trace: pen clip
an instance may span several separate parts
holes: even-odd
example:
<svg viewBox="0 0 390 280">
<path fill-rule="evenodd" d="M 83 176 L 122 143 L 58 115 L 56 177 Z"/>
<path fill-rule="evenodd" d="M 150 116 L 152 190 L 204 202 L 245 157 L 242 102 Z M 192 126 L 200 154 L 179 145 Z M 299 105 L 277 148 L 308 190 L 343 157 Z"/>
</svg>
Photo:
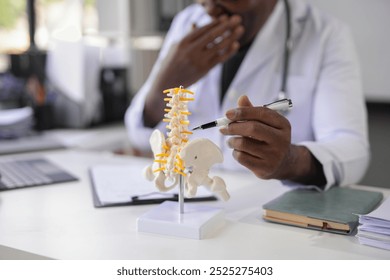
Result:
<svg viewBox="0 0 390 280">
<path fill-rule="evenodd" d="M 262 106 L 277 111 L 286 111 L 293 107 L 293 103 L 292 103 L 291 99 L 284 98 Z"/>
</svg>

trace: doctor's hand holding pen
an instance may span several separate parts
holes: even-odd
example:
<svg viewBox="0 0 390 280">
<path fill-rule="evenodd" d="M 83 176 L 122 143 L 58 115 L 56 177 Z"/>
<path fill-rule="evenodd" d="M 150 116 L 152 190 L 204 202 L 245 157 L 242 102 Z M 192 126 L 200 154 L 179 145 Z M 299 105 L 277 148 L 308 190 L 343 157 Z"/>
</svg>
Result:
<svg viewBox="0 0 390 280">
<path fill-rule="evenodd" d="M 224 15 L 204 26 L 198 28 L 194 27 L 192 31 L 180 41 L 173 45 L 164 59 L 159 72 L 158 72 L 146 99 L 144 111 L 144 124 L 149 127 L 154 127 L 157 123 L 161 121 L 163 109 L 165 105 L 160 93 L 165 89 L 180 85 L 187 87 L 200 79 L 211 69 L 216 65 L 227 60 L 238 51 L 240 45 L 238 41 L 245 31 L 241 23 L 241 17 L 235 15 L 228 17 Z"/>
<path fill-rule="evenodd" d="M 264 106 L 256 107 L 253 106 L 247 96 L 241 96 L 238 101 L 238 107 L 227 111 L 226 116 L 231 122 L 219 130 L 225 135 L 231 135 L 227 142 L 229 147 L 233 149 L 233 157 L 241 164 L 249 169 L 258 177 L 264 179 L 272 179 L 289 180 L 305 184 L 311 184 L 319 186 L 325 186 L 326 180 L 322 171 L 322 166 L 315 158 L 306 147 L 295 145 L 291 143 L 291 127 L 289 122 L 284 116 L 273 110 Z"/>
</svg>

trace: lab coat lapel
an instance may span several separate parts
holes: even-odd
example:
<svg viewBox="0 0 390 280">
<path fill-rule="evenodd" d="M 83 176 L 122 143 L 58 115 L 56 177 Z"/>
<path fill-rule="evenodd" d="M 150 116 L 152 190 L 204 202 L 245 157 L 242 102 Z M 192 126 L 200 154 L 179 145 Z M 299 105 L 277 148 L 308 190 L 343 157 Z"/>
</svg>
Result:
<svg viewBox="0 0 390 280">
<path fill-rule="evenodd" d="M 303 1 L 289 0 L 290 5 L 292 26 L 292 32 L 293 50 L 294 48 L 294 42 L 298 42 L 300 35 L 301 35 L 306 21 L 309 13 L 309 9 L 308 11 L 309 6 Z"/>
<path fill-rule="evenodd" d="M 277 55 L 280 62 L 284 51 L 286 25 L 285 10 L 283 2 L 279 1 L 269 19 L 255 39 L 236 75 L 229 88 L 227 94 L 231 94 L 235 95 L 241 89 L 246 88 L 244 85 L 251 82 L 258 70 L 266 64 L 268 60 Z M 307 12 L 304 4 L 299 1 L 290 0 L 291 15 L 292 23 L 292 37 L 293 43 L 297 38 L 301 34 Z"/>
<path fill-rule="evenodd" d="M 282 39 L 284 34 L 283 23 L 281 19 L 283 15 L 283 7 L 280 0 L 275 7 L 274 10 L 269 19 L 257 35 L 239 69 L 231 85 L 231 88 L 241 88 L 241 83 L 248 83 L 248 79 L 252 79 L 252 74 L 257 72 L 257 70 L 263 66 L 269 58 L 271 58 L 278 50 L 280 53 Z"/>
</svg>

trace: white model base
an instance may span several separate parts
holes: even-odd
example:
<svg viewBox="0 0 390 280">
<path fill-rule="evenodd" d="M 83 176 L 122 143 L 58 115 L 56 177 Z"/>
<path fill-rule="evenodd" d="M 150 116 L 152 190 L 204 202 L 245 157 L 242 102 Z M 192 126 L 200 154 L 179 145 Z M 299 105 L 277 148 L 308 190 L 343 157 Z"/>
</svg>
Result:
<svg viewBox="0 0 390 280">
<path fill-rule="evenodd" d="M 221 209 L 202 205 L 190 204 L 188 203 L 184 205 L 184 213 L 180 214 L 179 211 L 179 202 L 166 201 L 144 214 L 137 219 L 137 230 L 140 232 L 154 233 L 173 236 L 197 239 L 202 239 L 206 238 L 223 226 L 225 222 L 224 215 L 224 211 Z"/>
</svg>

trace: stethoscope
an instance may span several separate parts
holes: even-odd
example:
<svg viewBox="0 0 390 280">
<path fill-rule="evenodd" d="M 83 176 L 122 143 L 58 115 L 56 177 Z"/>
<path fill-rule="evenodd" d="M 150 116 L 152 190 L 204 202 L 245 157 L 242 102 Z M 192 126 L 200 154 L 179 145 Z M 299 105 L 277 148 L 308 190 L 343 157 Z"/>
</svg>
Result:
<svg viewBox="0 0 390 280">
<path fill-rule="evenodd" d="M 289 66 L 290 54 L 292 49 L 291 28 L 292 27 L 291 20 L 290 6 L 288 0 L 283 0 L 286 12 L 286 33 L 284 45 L 282 74 L 281 85 L 280 90 L 278 94 L 278 100 L 286 99 L 287 97 L 287 83 L 289 71 Z"/>
</svg>

